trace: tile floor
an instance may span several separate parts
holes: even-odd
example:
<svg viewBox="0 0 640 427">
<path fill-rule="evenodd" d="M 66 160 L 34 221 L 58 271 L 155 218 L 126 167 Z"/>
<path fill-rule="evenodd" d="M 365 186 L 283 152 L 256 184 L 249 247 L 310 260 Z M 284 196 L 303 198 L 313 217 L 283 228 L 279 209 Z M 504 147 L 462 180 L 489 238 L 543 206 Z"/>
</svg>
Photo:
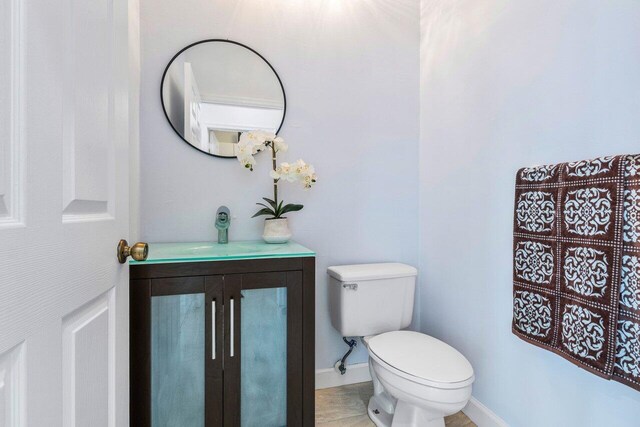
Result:
<svg viewBox="0 0 640 427">
<path fill-rule="evenodd" d="M 373 392 L 372 382 L 366 382 L 339 387 L 320 390 L 317 390 L 315 395 L 316 405 L 316 426 L 329 427 L 375 427 L 367 415 L 367 409 L 368 401 Z M 444 419 L 447 427 L 475 427 L 475 424 L 461 412 L 460 412 Z"/>
</svg>

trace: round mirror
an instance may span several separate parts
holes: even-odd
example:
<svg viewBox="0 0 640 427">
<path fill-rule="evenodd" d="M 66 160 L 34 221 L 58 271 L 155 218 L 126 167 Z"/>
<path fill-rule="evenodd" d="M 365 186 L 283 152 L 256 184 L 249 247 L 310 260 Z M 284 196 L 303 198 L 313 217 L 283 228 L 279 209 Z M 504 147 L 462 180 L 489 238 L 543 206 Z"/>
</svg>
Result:
<svg viewBox="0 0 640 427">
<path fill-rule="evenodd" d="M 278 133 L 284 120 L 286 105 L 284 89 L 279 77 L 271 65 L 260 55 L 250 48 L 239 43 L 226 40 L 204 40 L 186 47 L 176 54 L 165 69 L 161 86 L 161 96 L 164 113 L 175 132 L 191 146 L 207 154 L 218 157 L 235 158 L 235 147 L 242 132 L 254 130 L 263 130 Z"/>
</svg>

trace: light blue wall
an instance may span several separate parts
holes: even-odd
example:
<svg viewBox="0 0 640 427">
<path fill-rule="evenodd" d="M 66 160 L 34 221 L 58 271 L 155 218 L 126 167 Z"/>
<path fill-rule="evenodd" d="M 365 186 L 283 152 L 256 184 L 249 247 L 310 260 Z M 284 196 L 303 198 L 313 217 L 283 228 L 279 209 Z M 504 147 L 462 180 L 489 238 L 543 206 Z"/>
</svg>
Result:
<svg viewBox="0 0 640 427">
<path fill-rule="evenodd" d="M 420 234 L 422 330 L 453 344 L 470 359 L 477 374 L 474 395 L 513 426 L 531 427 L 640 426 L 640 393 L 621 384 L 603 380 L 546 351 L 525 343 L 511 334 L 512 219 L 515 173 L 518 167 L 588 158 L 599 155 L 640 152 L 640 2 L 635 0 L 556 0 L 530 1 L 482 0 L 422 0 L 421 75 Z"/>
<path fill-rule="evenodd" d="M 141 151 L 141 238 L 147 241 L 203 241 L 216 239 L 213 218 L 219 204 L 230 207 L 233 217 L 230 233 L 231 240 L 260 239 L 263 219 L 251 219 L 257 201 L 272 192 L 268 176 L 269 160 L 265 154 L 257 156 L 258 166 L 252 174 L 240 167 L 238 161 L 212 158 L 189 147 L 176 136 L 164 118 L 160 102 L 160 81 L 166 64 L 177 51 L 186 45 L 204 38 L 227 38 L 247 44 L 265 56 L 281 76 L 287 95 L 287 116 L 281 133 L 291 147 L 282 160 L 303 158 L 316 166 L 320 181 L 309 193 L 286 183 L 280 191 L 285 200 L 304 204 L 305 209 L 289 216 L 295 240 L 317 251 L 317 368 L 329 368 L 347 348 L 329 322 L 326 267 L 330 265 L 363 262 L 394 261 L 417 264 L 419 96 L 419 0 L 141 0 L 141 80 L 140 129 Z M 367 360 L 362 348 L 349 360 L 355 362 Z"/>
</svg>

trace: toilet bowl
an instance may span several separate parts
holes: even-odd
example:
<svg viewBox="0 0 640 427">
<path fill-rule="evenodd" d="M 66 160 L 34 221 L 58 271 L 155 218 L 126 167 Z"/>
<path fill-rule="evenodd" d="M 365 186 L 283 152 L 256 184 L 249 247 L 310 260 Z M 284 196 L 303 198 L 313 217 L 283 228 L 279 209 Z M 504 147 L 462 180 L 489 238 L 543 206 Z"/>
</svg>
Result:
<svg viewBox="0 0 640 427">
<path fill-rule="evenodd" d="M 369 352 L 369 365 L 374 387 L 374 394 L 369 401 L 368 410 L 369 416 L 378 427 L 444 427 L 444 417 L 456 413 L 466 405 L 470 397 L 474 378 L 473 367 L 462 354 L 446 343 L 422 333 L 403 330 L 410 325 L 413 311 L 417 271 L 414 267 L 398 263 L 381 263 L 328 267 L 330 279 L 329 294 L 332 325 L 345 337 L 363 337 L 363 341 Z"/>
<path fill-rule="evenodd" d="M 369 360 L 374 386 L 374 396 L 369 400 L 368 414 L 377 427 L 412 427 L 416 426 L 433 427 L 443 427 L 445 417 L 461 410 L 467 403 L 471 395 L 474 378 L 473 369 L 465 357 L 452 347 L 441 341 L 424 334 L 408 331 L 395 331 L 368 338 L 364 340 L 369 352 Z"/>
</svg>

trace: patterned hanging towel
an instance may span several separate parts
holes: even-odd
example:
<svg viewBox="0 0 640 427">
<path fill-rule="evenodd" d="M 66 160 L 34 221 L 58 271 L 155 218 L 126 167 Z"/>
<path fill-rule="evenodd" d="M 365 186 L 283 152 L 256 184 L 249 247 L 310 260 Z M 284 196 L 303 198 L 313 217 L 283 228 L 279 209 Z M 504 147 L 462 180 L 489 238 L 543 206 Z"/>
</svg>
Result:
<svg viewBox="0 0 640 427">
<path fill-rule="evenodd" d="M 513 258 L 513 333 L 528 342 L 556 353 L 577 365 L 604 378 L 617 380 L 640 391 L 640 155 L 628 155 L 520 169 L 517 174 L 515 198 Z"/>
</svg>

